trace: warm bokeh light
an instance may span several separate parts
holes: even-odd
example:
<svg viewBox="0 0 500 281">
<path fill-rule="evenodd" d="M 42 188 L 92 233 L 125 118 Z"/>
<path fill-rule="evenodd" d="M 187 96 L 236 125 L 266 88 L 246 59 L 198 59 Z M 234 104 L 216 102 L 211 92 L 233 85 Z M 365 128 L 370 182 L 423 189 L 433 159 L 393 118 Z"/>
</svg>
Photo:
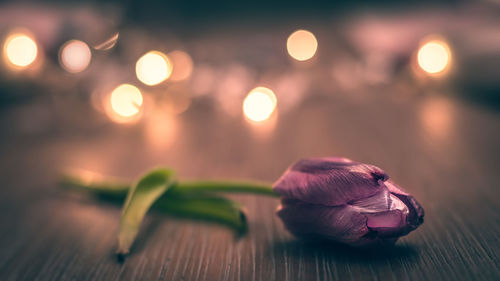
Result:
<svg viewBox="0 0 500 281">
<path fill-rule="evenodd" d="M 436 97 L 426 99 L 421 105 L 419 115 L 423 131 L 425 136 L 430 138 L 437 143 L 439 141 L 450 140 L 455 121 L 455 114 L 453 105 L 449 99 Z"/>
<path fill-rule="evenodd" d="M 248 90 L 255 84 L 254 75 L 248 67 L 242 64 L 237 63 L 233 63 L 226 66 L 223 71 L 216 71 L 214 79 L 214 90 L 213 94 L 217 102 L 219 108 L 228 116 L 235 117 L 241 116 L 242 102 L 248 94 Z"/>
<path fill-rule="evenodd" d="M 251 120 L 256 122 L 260 122 L 265 120 L 269 118 L 274 111 L 277 104 L 277 100 L 275 95 L 272 90 L 264 87 L 258 87 L 250 91 L 250 92 L 246 97 L 243 102 L 243 112 L 246 117 Z"/>
<path fill-rule="evenodd" d="M 156 100 L 157 104 L 157 107 L 169 114 L 174 115 L 179 114 L 187 110 L 191 104 L 191 95 L 189 90 L 186 85 L 180 84 L 174 84 L 169 86 L 169 87 L 166 91 L 162 91 L 164 94 L 160 98 Z"/>
<path fill-rule="evenodd" d="M 167 55 L 169 59 L 171 59 L 173 66 L 173 71 L 170 77 L 170 80 L 175 81 L 179 81 L 184 80 L 190 77 L 193 70 L 193 62 L 190 55 L 184 51 L 176 50 L 171 52 Z"/>
<path fill-rule="evenodd" d="M 301 72 L 285 72 L 273 82 L 277 97 L 280 101 L 280 108 L 279 106 L 280 113 L 289 111 L 300 104 L 309 92 L 308 90 L 310 86 L 311 79 L 307 73 Z"/>
<path fill-rule="evenodd" d="M 198 64 L 194 69 L 190 83 L 190 89 L 193 95 L 200 96 L 206 95 L 214 90 L 216 83 L 216 73 L 212 67 L 206 64 Z"/>
<path fill-rule="evenodd" d="M 145 118 L 144 127 L 144 137 L 147 144 L 144 149 L 150 149 L 157 152 L 163 152 L 169 149 L 175 142 L 179 138 L 176 138 L 178 133 L 179 121 L 173 115 L 169 113 L 169 109 L 162 106 L 158 106 Z"/>
<path fill-rule="evenodd" d="M 137 87 L 129 84 L 123 84 L 114 89 L 111 94 L 110 101 L 112 110 L 117 114 L 122 117 L 132 117 L 138 114 L 141 110 L 143 102 L 143 97 L 140 91 Z"/>
<path fill-rule="evenodd" d="M 104 41 L 94 46 L 94 49 L 102 51 L 105 51 L 110 49 L 114 47 L 118 41 L 119 36 L 119 32 L 116 32 L 110 37 Z"/>
<path fill-rule="evenodd" d="M 67 71 L 71 73 L 77 73 L 82 71 L 86 69 L 90 62 L 92 54 L 90 49 L 88 45 L 82 41 L 76 40 L 70 40 L 64 44 L 61 48 L 59 58 L 61 66 Z"/>
<path fill-rule="evenodd" d="M 5 61 L 12 66 L 18 68 L 23 68 L 27 67 L 33 63 L 37 57 L 38 49 L 36 42 L 33 38 L 24 33 L 16 33 L 9 36 L 6 40 L 3 47 Z"/>
<path fill-rule="evenodd" d="M 426 72 L 430 74 L 436 74 L 441 73 L 446 70 L 449 66 L 451 61 L 451 52 L 449 48 L 448 44 L 443 41 L 439 40 L 431 40 L 422 45 L 418 51 L 417 55 L 417 59 L 419 67 Z"/>
<path fill-rule="evenodd" d="M 151 86 L 156 85 L 166 80 L 172 73 L 172 64 L 169 59 L 166 55 L 158 51 L 150 51 L 144 55 L 137 61 L 136 66 L 136 74 L 138 79 L 145 84 Z"/>
<path fill-rule="evenodd" d="M 290 56 L 299 61 L 305 61 L 311 59 L 315 54 L 317 50 L 318 44 L 316 37 L 310 32 L 306 30 L 297 30 L 288 37 L 287 42 L 287 49 Z"/>
</svg>

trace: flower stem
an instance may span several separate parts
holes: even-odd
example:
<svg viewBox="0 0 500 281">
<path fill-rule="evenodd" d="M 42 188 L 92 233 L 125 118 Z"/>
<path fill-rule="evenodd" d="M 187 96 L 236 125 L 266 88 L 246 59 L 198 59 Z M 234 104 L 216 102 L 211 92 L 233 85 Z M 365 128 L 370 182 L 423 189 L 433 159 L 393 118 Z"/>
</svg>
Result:
<svg viewBox="0 0 500 281">
<path fill-rule="evenodd" d="M 247 181 L 221 180 L 187 180 L 178 182 L 167 191 L 167 193 L 215 192 L 230 193 L 240 193 L 257 194 L 275 197 L 280 196 L 272 190 L 272 184 Z M 126 195 L 131 185 L 122 179 L 105 177 L 91 172 L 83 171 L 73 171 L 62 175 L 61 182 L 63 185 L 90 191 L 99 194 L 120 197 Z"/>
<path fill-rule="evenodd" d="M 81 170 L 70 170 L 63 173 L 60 178 L 60 183 L 62 186 L 89 191 L 96 194 L 120 198 L 121 197 L 125 197 L 127 193 L 131 186 L 131 183 L 121 179 L 112 177 L 106 177 L 99 174 L 87 171 Z"/>
<path fill-rule="evenodd" d="M 272 190 L 272 186 L 270 184 L 254 182 L 244 181 L 239 181 L 221 180 L 215 181 L 207 180 L 203 180 L 197 181 L 194 180 L 190 181 L 182 181 L 177 183 L 171 190 L 171 192 L 218 192 L 241 193 L 260 194 L 269 196 L 278 197 L 279 195 Z"/>
<path fill-rule="evenodd" d="M 169 190 L 156 201 L 153 206 L 157 210 L 175 216 L 212 221 L 232 227 L 239 234 L 245 233 L 247 225 L 244 212 L 242 207 L 238 204 L 230 200 L 223 197 L 219 197 L 203 192 L 191 192 L 198 190 L 199 186 L 194 188 L 192 185 L 195 181 L 191 181 L 189 185 L 185 187 L 190 192 L 179 192 L 172 194 Z M 64 174 L 60 180 L 63 185 L 74 188 L 86 191 L 122 205 L 130 186 L 126 181 L 116 178 L 104 177 L 93 173 L 78 171 Z"/>
</svg>

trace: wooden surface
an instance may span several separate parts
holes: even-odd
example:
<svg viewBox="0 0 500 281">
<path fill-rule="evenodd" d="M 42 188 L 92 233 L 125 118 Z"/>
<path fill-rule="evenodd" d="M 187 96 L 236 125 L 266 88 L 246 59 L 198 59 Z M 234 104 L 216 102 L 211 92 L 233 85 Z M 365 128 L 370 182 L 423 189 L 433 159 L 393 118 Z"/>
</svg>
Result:
<svg viewBox="0 0 500 281">
<path fill-rule="evenodd" d="M 378 97 L 352 103 L 337 96 L 311 98 L 291 114 L 281 116 L 272 134 L 256 137 L 254 130 L 240 118 L 229 121 L 222 115 L 216 113 L 212 105 L 201 102 L 193 104 L 191 108 L 177 119 L 179 128 L 175 140 L 168 146 L 154 148 L 145 140 L 141 126 L 121 127 L 107 126 L 83 134 L 68 129 L 37 137 L 12 133 L 3 136 L 1 149 L 0 244 L 0 280 L 305 280 L 496 280 L 500 277 L 499 264 L 499 175 L 500 114 L 463 104 L 459 100 L 430 96 L 395 102 L 387 95 L 380 93 Z M 248 208 L 250 233 L 237 240 L 229 229 L 215 224 L 177 219 L 158 214 L 149 215 L 129 258 L 121 265 L 114 256 L 120 207 L 91 197 L 62 190 L 56 184 L 56 170 L 61 167 L 78 167 L 130 178 L 155 165 L 168 165 L 177 168 L 182 176 L 193 178 L 250 178 L 273 181 L 284 171 L 289 163 L 301 157 L 319 155 L 344 156 L 381 166 L 399 183 L 416 196 L 426 210 L 425 223 L 417 230 L 399 241 L 396 247 L 366 252 L 324 243 L 305 243 L 296 240 L 288 234 L 274 214 L 278 200 L 253 196 L 235 197 Z M 2 130 L 9 132 L 8 119 L 22 107 L 3 111 Z M 438 128 L 433 128 L 425 118 L 432 119 Z M 424 116 L 434 109 L 435 117 Z"/>
<path fill-rule="evenodd" d="M 3 104 L 0 109 L 0 281 L 29 280 L 204 280 L 208 281 L 229 280 L 398 280 L 500 280 L 500 112 L 476 105 L 468 104 L 453 91 L 436 85 L 421 85 L 404 69 L 395 71 L 388 82 L 362 81 L 351 48 L 345 46 L 337 32 L 349 28 L 329 23 L 315 27 L 320 44 L 316 58 L 303 64 L 293 63 L 284 51 L 284 43 L 290 29 L 272 30 L 256 27 L 251 34 L 236 28 L 214 34 L 206 32 L 185 43 L 195 60 L 195 66 L 205 65 L 215 71 L 215 86 L 204 96 L 194 97 L 188 110 L 174 117 L 154 112 L 136 125 L 115 125 L 91 107 L 89 95 L 93 84 L 88 81 L 74 82 L 68 74 L 49 87 L 31 92 L 31 98 L 14 104 Z M 238 238 L 226 227 L 212 223 L 179 219 L 156 213 L 149 213 L 130 255 L 124 263 L 119 263 L 114 255 L 120 210 L 119 206 L 83 194 L 61 189 L 57 184 L 57 171 L 66 168 L 79 168 L 132 179 L 148 169 L 160 165 L 174 167 L 183 178 L 239 178 L 274 182 L 294 160 L 313 156 L 341 156 L 383 167 L 392 179 L 414 195 L 425 209 L 425 222 L 420 228 L 400 240 L 395 247 L 368 251 L 360 251 L 329 243 L 298 241 L 286 232 L 274 212 L 279 203 L 277 199 L 254 196 L 235 196 L 248 210 L 249 234 Z M 253 126 L 241 116 L 241 94 L 262 83 L 274 89 L 278 97 L 278 113 L 263 126 Z M 195 69 L 192 85 L 168 86 L 162 96 L 175 92 L 194 92 L 198 89 Z M 101 75 L 98 61 L 87 71 Z M 23 96 L 11 84 L 11 92 L 0 95 Z M 228 106 L 225 102 L 236 91 L 236 102 Z M 130 44 L 124 31 L 119 37 Z M 67 83 L 64 91 L 56 85 Z M 127 70 L 118 63 L 121 72 Z"/>
</svg>

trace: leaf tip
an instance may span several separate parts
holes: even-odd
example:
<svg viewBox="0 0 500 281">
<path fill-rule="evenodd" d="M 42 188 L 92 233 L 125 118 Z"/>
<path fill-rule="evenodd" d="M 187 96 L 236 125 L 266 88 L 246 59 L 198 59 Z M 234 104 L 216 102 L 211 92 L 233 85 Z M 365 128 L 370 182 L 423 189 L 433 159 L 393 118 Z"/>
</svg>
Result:
<svg viewBox="0 0 500 281">
<path fill-rule="evenodd" d="M 126 252 L 122 252 L 118 251 L 116 255 L 117 259 L 119 263 L 123 263 L 124 262 L 126 258 L 129 253 L 128 251 Z"/>
<path fill-rule="evenodd" d="M 236 226 L 235 239 L 238 240 L 244 236 L 245 236 L 248 231 L 247 219 L 245 211 L 246 210 L 242 208 L 239 212 L 239 225 Z"/>
</svg>

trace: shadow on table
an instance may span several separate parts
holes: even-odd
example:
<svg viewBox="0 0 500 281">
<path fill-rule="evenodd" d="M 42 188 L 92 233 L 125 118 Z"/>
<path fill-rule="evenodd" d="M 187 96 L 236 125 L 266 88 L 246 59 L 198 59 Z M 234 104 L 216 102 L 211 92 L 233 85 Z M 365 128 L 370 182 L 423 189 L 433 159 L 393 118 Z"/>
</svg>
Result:
<svg viewBox="0 0 500 281">
<path fill-rule="evenodd" d="M 386 262 L 392 260 L 404 260 L 410 262 L 418 258 L 418 251 L 410 245 L 406 244 L 400 245 L 382 246 L 366 248 L 359 248 L 346 245 L 326 240 L 309 241 L 295 240 L 279 242 L 272 246 L 271 250 L 277 253 L 284 252 L 289 256 L 315 259 L 318 255 L 325 257 L 348 262 L 358 262 L 377 263 Z"/>
<path fill-rule="evenodd" d="M 412 245 L 404 244 L 398 244 L 390 246 L 384 246 L 368 248 L 357 248 L 334 242 L 327 240 L 288 240 L 274 243 L 269 250 L 274 252 L 276 256 L 283 254 L 288 256 L 314 259 L 319 255 L 324 257 L 347 262 L 368 262 L 370 263 L 385 262 L 389 260 L 403 260 L 410 262 L 418 257 L 418 253 Z M 165 219 L 176 220 L 183 220 L 188 219 L 205 223 L 213 223 L 233 229 L 229 226 L 221 222 L 182 216 L 177 216 L 156 210 L 147 216 L 141 227 L 136 240 L 131 249 L 131 255 L 142 252 L 148 243 L 152 243 L 150 239 Z M 76 196 L 73 200 L 82 203 L 95 205 L 95 196 Z M 113 200 L 97 197 L 99 201 L 102 200 L 117 206 L 121 205 L 123 200 Z M 241 232 L 235 231 L 234 239 L 238 240 L 247 232 Z M 110 256 L 116 257 L 113 246 L 113 251 Z"/>
</svg>

